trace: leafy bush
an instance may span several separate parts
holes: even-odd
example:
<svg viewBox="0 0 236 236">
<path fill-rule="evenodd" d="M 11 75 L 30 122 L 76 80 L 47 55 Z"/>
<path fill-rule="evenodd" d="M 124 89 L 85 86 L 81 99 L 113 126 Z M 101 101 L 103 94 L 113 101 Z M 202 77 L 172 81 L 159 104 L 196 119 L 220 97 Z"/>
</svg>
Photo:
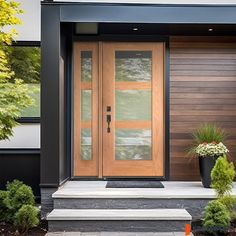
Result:
<svg viewBox="0 0 236 236">
<path fill-rule="evenodd" d="M 222 197 L 217 200 L 222 203 L 224 206 L 225 204 L 225 206 L 229 212 L 231 217 L 231 219 L 236 217 L 236 212 L 235 214 L 234 208 L 236 204 L 236 198 L 234 196 L 228 195 L 226 195 Z"/>
<path fill-rule="evenodd" d="M 26 204 L 30 205 L 34 205 L 35 203 L 34 196 L 31 187 L 24 185 L 22 185 L 16 192 L 14 196 L 9 196 L 8 199 L 10 205 L 8 205 L 9 208 L 14 210 L 15 211 L 19 210 L 22 206 Z"/>
<path fill-rule="evenodd" d="M 203 224 L 205 228 L 206 226 L 207 231 L 212 232 L 221 232 L 225 230 L 226 228 L 230 226 L 230 221 L 231 219 L 230 214 L 225 205 L 223 204 L 218 200 L 213 200 L 215 201 L 210 201 L 206 207 L 204 213 Z"/>
<path fill-rule="evenodd" d="M 8 182 L 6 186 L 7 192 L 8 190 L 9 197 L 10 197 L 14 196 L 17 191 L 23 184 L 23 182 L 18 180 L 13 180 L 12 182 Z"/>
<path fill-rule="evenodd" d="M 223 142 L 226 136 L 226 134 L 224 130 L 214 124 L 206 123 L 202 125 L 193 133 L 193 136 L 197 144 L 206 143 L 218 143 Z"/>
<path fill-rule="evenodd" d="M 234 176 L 235 178 L 235 170 L 234 165 L 232 162 L 228 162 L 226 156 L 225 156 L 217 159 L 216 163 L 211 173 L 211 178 L 212 182 L 211 187 L 215 189 L 216 192 L 218 197 L 222 197 L 223 195 L 230 194 L 231 190 L 232 191 Z"/>
<path fill-rule="evenodd" d="M 226 195 L 218 199 L 221 203 L 225 205 L 228 210 L 233 210 L 234 207 L 236 203 L 236 198 L 234 196 L 228 195 Z"/>
<path fill-rule="evenodd" d="M 26 234 L 30 228 L 36 227 L 39 223 L 38 213 L 38 209 L 35 207 L 31 205 L 23 205 L 15 215 L 14 225 L 16 227 L 20 234 Z"/>
<path fill-rule="evenodd" d="M 15 180 L 12 182 L 7 184 L 6 189 L 8 190 L 2 192 L 0 195 L 0 207 L 2 204 L 2 211 L 0 211 L 0 215 L 2 220 L 8 222 L 12 222 L 14 221 L 14 217 L 16 213 L 22 206 L 26 204 L 29 205 L 35 205 L 35 201 L 32 189 L 28 186 L 17 180 Z"/>
<path fill-rule="evenodd" d="M 8 208 L 6 207 L 5 200 L 7 197 L 7 193 L 8 195 L 7 191 L 0 191 L 0 221 L 6 221 L 7 217 Z"/>
</svg>

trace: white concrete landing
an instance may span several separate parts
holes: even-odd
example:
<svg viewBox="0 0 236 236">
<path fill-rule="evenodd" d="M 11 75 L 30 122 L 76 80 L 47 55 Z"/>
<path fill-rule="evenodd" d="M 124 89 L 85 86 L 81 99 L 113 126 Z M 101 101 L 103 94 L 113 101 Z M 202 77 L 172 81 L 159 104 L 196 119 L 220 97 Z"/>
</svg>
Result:
<svg viewBox="0 0 236 236">
<path fill-rule="evenodd" d="M 168 181 L 163 181 L 164 188 L 105 188 L 107 181 L 68 181 L 57 191 L 53 194 L 53 198 L 133 198 L 168 199 L 174 199 L 172 198 L 181 199 L 211 199 L 215 198 L 215 193 L 213 189 L 204 188 L 201 182 L 190 182 Z M 236 183 L 234 183 L 233 193 L 236 197 Z"/>
<path fill-rule="evenodd" d="M 55 209 L 47 216 L 47 220 L 51 221 L 55 220 L 60 221 L 86 221 L 91 220 L 95 221 L 114 220 L 140 220 L 149 221 L 154 220 L 163 221 L 165 220 L 172 221 L 176 220 L 181 221 L 191 221 L 192 219 L 191 215 L 184 209 Z"/>
</svg>

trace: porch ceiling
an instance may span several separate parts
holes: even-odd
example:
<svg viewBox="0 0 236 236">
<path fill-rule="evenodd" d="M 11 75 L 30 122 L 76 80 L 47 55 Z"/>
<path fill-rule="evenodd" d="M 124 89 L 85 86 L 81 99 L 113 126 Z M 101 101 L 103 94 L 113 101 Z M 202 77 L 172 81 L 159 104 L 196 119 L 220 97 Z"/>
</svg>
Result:
<svg viewBox="0 0 236 236">
<path fill-rule="evenodd" d="M 186 182 L 170 181 L 162 182 L 165 188 L 138 188 L 140 189 L 134 188 L 127 189 L 115 188 L 105 188 L 107 181 L 68 181 L 57 191 L 53 194 L 53 198 L 118 198 L 135 198 L 164 199 L 211 199 L 215 198 L 215 194 L 213 189 L 203 188 L 201 182 Z M 233 189 L 233 195 L 236 195 L 236 182 Z"/>
<path fill-rule="evenodd" d="M 144 24 L 136 23 L 138 24 L 118 23 L 100 23 L 99 26 L 99 35 L 113 34 L 117 34 L 119 35 L 123 34 L 136 36 L 134 35 L 184 35 L 203 36 L 201 35 L 208 36 L 219 36 L 236 35 L 236 25 L 232 24 L 175 24 Z"/>
</svg>

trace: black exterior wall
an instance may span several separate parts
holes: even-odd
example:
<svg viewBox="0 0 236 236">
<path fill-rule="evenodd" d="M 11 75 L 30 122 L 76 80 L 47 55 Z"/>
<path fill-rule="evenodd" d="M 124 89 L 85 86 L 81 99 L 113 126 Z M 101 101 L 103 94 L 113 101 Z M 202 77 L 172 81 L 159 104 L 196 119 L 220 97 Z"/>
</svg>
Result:
<svg viewBox="0 0 236 236">
<path fill-rule="evenodd" d="M 64 154 L 60 160 L 60 182 L 62 182 L 70 176 L 71 159 L 67 157 L 71 156 L 71 114 L 71 88 L 72 56 L 72 42 L 73 28 L 73 24 L 69 23 L 61 23 L 61 40 L 60 44 L 61 56 L 61 62 L 60 66 L 61 72 L 61 77 L 63 81 L 63 88 L 64 98 L 62 102 L 64 107 L 64 111 L 62 124 L 61 124 L 64 128 L 64 133 L 63 138 L 64 148 L 63 152 Z"/>
<path fill-rule="evenodd" d="M 41 95 L 42 102 L 41 117 L 41 187 L 56 187 L 71 176 L 70 171 L 70 136 L 71 138 L 70 126 L 71 100 L 70 102 L 71 60 L 71 47 L 72 29 L 69 23 L 81 22 L 120 23 L 130 23 L 177 24 L 219 24 L 236 25 L 236 5 L 230 6 L 211 6 L 155 5 L 107 4 L 67 4 L 52 2 L 42 2 L 42 19 L 41 48 L 42 52 Z M 168 157 L 169 149 L 169 133 L 167 126 L 166 139 L 167 139 L 166 154 Z M 169 124 L 169 105 L 167 102 L 166 123 Z M 167 80 L 166 89 L 166 101 L 168 101 L 169 95 L 169 86 Z M 169 68 L 167 67 L 166 75 L 168 78 Z M 168 52 L 167 54 L 167 64 L 168 66 Z"/>
<path fill-rule="evenodd" d="M 37 149 L 33 150 L 22 150 L 16 149 L 18 150 L 1 150 L 0 153 L 0 189 L 5 189 L 5 186 L 8 181 L 12 181 L 16 179 L 23 181 L 27 185 L 31 186 L 36 197 L 36 198 L 40 198 L 40 190 L 39 186 L 40 180 L 40 150 Z"/>
<path fill-rule="evenodd" d="M 71 24 L 60 24 L 60 6 L 42 6 L 42 26 L 43 24 L 41 35 L 42 39 L 41 44 L 41 58 L 42 62 L 41 75 L 41 148 L 42 152 L 41 165 L 41 187 L 56 187 L 66 180 L 70 175 L 70 147 L 70 106 L 71 102 L 68 94 L 70 90 L 71 58 L 71 48 L 72 28 Z"/>
<path fill-rule="evenodd" d="M 65 168 L 64 164 L 65 146 L 65 122 L 64 118 L 65 114 L 65 105 L 64 70 L 62 67 L 63 63 L 60 57 L 60 44 L 61 40 L 60 21 L 60 6 L 44 6 L 43 4 L 42 9 L 41 54 L 41 133 L 41 187 L 55 187 L 59 185 L 64 175 L 60 172 L 64 172 Z"/>
</svg>

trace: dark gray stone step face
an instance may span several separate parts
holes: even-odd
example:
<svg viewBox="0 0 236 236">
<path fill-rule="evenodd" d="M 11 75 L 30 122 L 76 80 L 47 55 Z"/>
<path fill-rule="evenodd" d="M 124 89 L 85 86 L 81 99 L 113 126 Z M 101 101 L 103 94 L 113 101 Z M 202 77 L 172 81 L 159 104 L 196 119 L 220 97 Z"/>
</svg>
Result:
<svg viewBox="0 0 236 236">
<path fill-rule="evenodd" d="M 209 200 L 210 199 L 147 199 L 149 198 L 143 199 L 144 198 L 138 199 L 139 198 L 129 199 L 125 198 L 119 199 L 110 199 L 102 198 L 96 199 L 92 198 L 88 199 L 78 198 L 54 198 L 54 209 L 145 209 L 174 208 L 185 209 L 192 215 L 193 219 L 197 219 L 201 218 L 203 211 Z"/>
<path fill-rule="evenodd" d="M 190 214 L 184 209 L 76 209 L 54 209 L 47 217 L 48 222 L 49 226 L 49 231 L 55 232 L 58 231 L 69 231 L 92 232 L 100 231 L 135 232 L 175 232 L 184 231 L 186 223 L 190 224 L 192 218 Z"/>
<path fill-rule="evenodd" d="M 166 220 L 164 221 L 127 221 L 129 220 L 123 221 L 111 221 L 105 220 L 103 221 L 49 221 L 49 231 L 54 232 L 67 231 L 94 232 L 109 231 L 118 232 L 180 232 L 184 232 L 185 228 L 185 224 L 189 224 L 191 221 L 177 221 L 179 220 L 171 221 Z"/>
</svg>

